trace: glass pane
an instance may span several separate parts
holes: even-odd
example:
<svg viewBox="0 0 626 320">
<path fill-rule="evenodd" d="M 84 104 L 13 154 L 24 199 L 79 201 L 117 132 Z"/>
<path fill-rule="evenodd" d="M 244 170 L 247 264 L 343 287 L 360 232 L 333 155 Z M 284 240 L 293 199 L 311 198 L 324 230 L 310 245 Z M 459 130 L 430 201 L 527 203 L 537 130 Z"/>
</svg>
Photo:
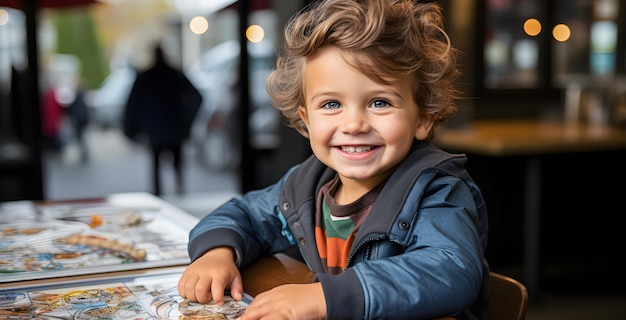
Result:
<svg viewBox="0 0 626 320">
<path fill-rule="evenodd" d="M 574 81 L 579 82 L 594 76 L 599 77 L 614 75 L 616 68 L 616 54 L 618 35 L 618 29 L 617 22 L 619 9 L 619 1 L 612 0 L 579 1 L 557 0 L 555 8 L 555 23 L 565 25 L 570 31 L 570 36 L 562 41 L 554 39 L 552 43 L 553 55 L 553 72 L 555 76 L 556 86 L 563 87 Z"/>
<path fill-rule="evenodd" d="M 514 89 L 537 88 L 543 84 L 540 75 L 540 37 L 544 22 L 540 5 L 543 1 L 523 0 L 486 0 L 486 24 L 484 50 L 484 86 L 489 89 Z"/>
</svg>

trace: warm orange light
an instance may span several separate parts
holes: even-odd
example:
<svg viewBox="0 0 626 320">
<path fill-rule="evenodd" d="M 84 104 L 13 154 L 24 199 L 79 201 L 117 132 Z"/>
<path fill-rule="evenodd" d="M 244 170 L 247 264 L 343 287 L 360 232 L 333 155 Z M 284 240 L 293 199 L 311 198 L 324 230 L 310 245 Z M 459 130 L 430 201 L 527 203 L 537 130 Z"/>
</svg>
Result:
<svg viewBox="0 0 626 320">
<path fill-rule="evenodd" d="M 264 30 L 261 26 L 257 25 L 251 25 L 247 28 L 246 33 L 246 37 L 249 41 L 253 43 L 257 43 L 264 39 L 264 34 L 265 36 Z"/>
<path fill-rule="evenodd" d="M 570 28 L 567 25 L 563 24 L 558 24 L 553 28 L 552 33 L 554 39 L 560 42 L 564 42 L 568 40 L 570 38 L 571 34 Z"/>
<path fill-rule="evenodd" d="M 530 36 L 536 36 L 540 33 L 542 28 L 541 24 L 538 19 L 532 18 L 530 18 L 525 21 L 523 26 L 524 30 L 525 33 Z"/>
</svg>

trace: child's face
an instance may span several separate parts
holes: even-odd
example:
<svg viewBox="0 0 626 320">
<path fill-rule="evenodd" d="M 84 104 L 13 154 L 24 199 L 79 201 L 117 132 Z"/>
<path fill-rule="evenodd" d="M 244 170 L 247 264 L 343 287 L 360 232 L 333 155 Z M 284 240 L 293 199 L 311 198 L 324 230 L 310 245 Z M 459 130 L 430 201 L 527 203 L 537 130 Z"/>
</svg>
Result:
<svg viewBox="0 0 626 320">
<path fill-rule="evenodd" d="M 362 185 L 373 187 L 388 177 L 407 154 L 415 137 L 421 140 L 426 139 L 433 123 L 427 119 L 420 119 L 417 106 L 413 99 L 411 80 L 407 78 L 392 85 L 385 85 L 377 83 L 344 62 L 339 49 L 331 47 L 323 49 L 315 56 L 307 60 L 304 71 L 304 84 L 305 106 L 299 109 L 299 114 L 307 126 L 312 150 L 319 159 L 328 166 L 338 172 L 345 185 L 349 178 Z"/>
</svg>

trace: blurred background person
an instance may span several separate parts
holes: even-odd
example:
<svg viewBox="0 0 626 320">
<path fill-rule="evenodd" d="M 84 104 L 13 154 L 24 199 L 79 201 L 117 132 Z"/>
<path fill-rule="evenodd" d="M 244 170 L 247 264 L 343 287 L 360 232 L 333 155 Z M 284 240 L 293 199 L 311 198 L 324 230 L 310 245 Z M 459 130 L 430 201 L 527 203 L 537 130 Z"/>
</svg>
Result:
<svg viewBox="0 0 626 320">
<path fill-rule="evenodd" d="M 61 133 L 64 109 L 57 97 L 57 91 L 54 85 L 52 85 L 52 80 L 49 75 L 44 75 L 45 84 L 44 87 L 41 100 L 41 122 L 43 142 L 43 149 L 49 152 L 54 157 L 60 156 L 63 146 L 63 141 Z"/>
<path fill-rule="evenodd" d="M 76 87 L 75 98 L 67 107 L 67 113 L 73 129 L 74 138 L 78 146 L 80 154 L 80 159 L 83 164 L 89 161 L 89 154 L 87 144 L 85 140 L 85 130 L 89 122 L 89 113 L 85 98 L 85 87 L 84 80 L 80 79 L 79 80 Z"/>
<path fill-rule="evenodd" d="M 153 191 L 155 195 L 161 195 L 162 191 L 160 180 L 161 160 L 162 155 L 168 154 L 172 157 L 176 180 L 176 194 L 184 193 L 183 186 L 182 160 L 183 154 L 181 148 L 183 143 L 189 136 L 191 125 L 202 101 L 202 96 L 189 80 L 183 72 L 173 67 L 166 61 L 163 49 L 159 44 L 153 47 L 154 64 L 145 70 L 138 73 L 129 96 L 124 113 L 123 124 L 124 134 L 133 141 L 145 138 L 150 146 L 153 160 Z"/>
</svg>

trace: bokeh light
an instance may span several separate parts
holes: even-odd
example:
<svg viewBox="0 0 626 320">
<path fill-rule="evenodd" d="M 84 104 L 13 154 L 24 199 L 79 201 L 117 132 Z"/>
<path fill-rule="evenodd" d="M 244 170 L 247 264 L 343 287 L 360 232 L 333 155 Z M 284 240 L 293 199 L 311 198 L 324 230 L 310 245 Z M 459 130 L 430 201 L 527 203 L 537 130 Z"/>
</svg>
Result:
<svg viewBox="0 0 626 320">
<path fill-rule="evenodd" d="M 208 21 L 205 17 L 201 16 L 196 16 L 191 19 L 189 23 L 189 27 L 191 31 L 195 34 L 199 34 L 197 35 L 204 34 L 208 29 L 209 25 Z"/>
<path fill-rule="evenodd" d="M 265 33 L 262 27 L 258 25 L 251 25 L 247 28 L 246 32 L 246 36 L 247 40 L 253 43 L 257 43 L 263 40 Z"/>
<path fill-rule="evenodd" d="M 569 27 L 565 24 L 558 24 L 553 28 L 552 33 L 554 39 L 560 42 L 564 42 L 568 40 L 569 39 L 571 35 L 571 31 Z"/>
<path fill-rule="evenodd" d="M 534 18 L 530 18 L 525 21 L 523 26 L 524 30 L 525 33 L 530 36 L 537 36 L 541 31 L 542 27 L 540 21 Z"/>
<path fill-rule="evenodd" d="M 3 9 L 0 9 L 0 25 L 6 25 L 8 23 L 9 19 L 9 15 L 7 11 Z"/>
</svg>

